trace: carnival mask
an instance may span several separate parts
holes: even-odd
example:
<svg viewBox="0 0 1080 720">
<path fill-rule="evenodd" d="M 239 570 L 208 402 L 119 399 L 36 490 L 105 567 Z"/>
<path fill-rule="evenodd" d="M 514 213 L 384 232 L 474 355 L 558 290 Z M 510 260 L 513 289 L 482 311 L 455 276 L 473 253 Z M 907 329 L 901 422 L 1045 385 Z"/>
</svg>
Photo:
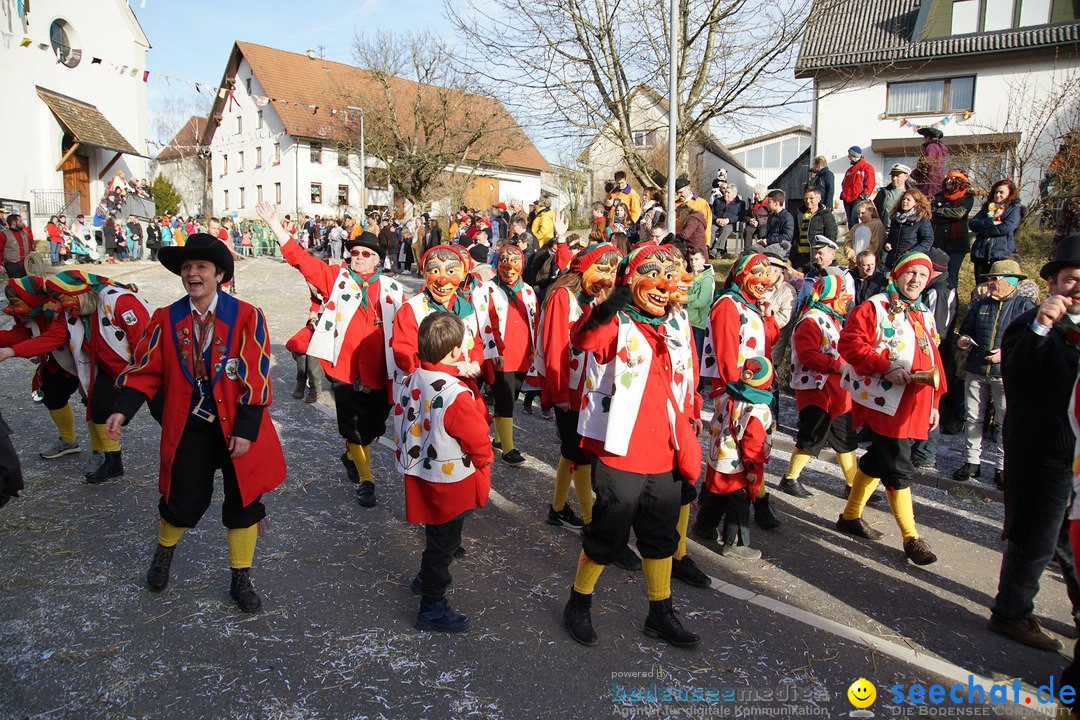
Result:
<svg viewBox="0 0 1080 720">
<path fill-rule="evenodd" d="M 687 303 L 689 299 L 689 290 L 694 277 L 692 272 L 688 272 L 685 262 L 681 256 L 676 255 L 675 260 L 675 269 L 674 273 L 675 287 L 670 296 L 670 301 L 674 303 L 683 304 Z"/>
<path fill-rule="evenodd" d="M 664 256 L 658 254 L 645 260 L 636 268 L 630 282 L 630 286 L 634 303 L 641 311 L 654 316 L 663 316 L 666 312 L 672 292 L 676 291 L 675 279 L 677 272 L 675 265 Z"/>
<path fill-rule="evenodd" d="M 500 280 L 508 286 L 514 286 L 521 277 L 524 263 L 524 259 L 523 254 L 520 249 L 514 246 L 505 246 L 499 250 L 497 261 L 497 270 Z"/>
<path fill-rule="evenodd" d="M 605 291 L 613 287 L 617 266 L 609 263 L 598 262 L 591 265 L 582 272 L 582 287 L 586 294 L 592 297 L 598 297 Z"/>
<path fill-rule="evenodd" d="M 736 282 L 747 298 L 755 303 L 760 302 L 772 284 L 768 262 L 757 262 L 742 275 L 736 278 Z"/>
<path fill-rule="evenodd" d="M 465 272 L 463 264 L 459 257 L 442 257 L 433 255 L 425 260 L 424 270 L 427 286 L 433 298 L 439 302 L 445 304 L 452 298 L 463 281 Z"/>
<path fill-rule="evenodd" d="M 80 302 L 78 296 L 65 294 L 59 297 L 59 303 L 61 308 L 66 312 L 76 315 L 80 315 Z"/>
</svg>

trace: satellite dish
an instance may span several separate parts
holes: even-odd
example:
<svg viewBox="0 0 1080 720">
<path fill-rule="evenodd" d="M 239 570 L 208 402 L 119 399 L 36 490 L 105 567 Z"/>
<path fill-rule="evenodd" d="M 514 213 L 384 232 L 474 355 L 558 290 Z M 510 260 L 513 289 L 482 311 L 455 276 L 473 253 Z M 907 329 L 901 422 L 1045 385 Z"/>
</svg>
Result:
<svg viewBox="0 0 1080 720">
<path fill-rule="evenodd" d="M 317 55 L 315 50 L 311 49 L 309 49 L 306 53 L 307 57 L 312 60 L 316 59 Z"/>
</svg>

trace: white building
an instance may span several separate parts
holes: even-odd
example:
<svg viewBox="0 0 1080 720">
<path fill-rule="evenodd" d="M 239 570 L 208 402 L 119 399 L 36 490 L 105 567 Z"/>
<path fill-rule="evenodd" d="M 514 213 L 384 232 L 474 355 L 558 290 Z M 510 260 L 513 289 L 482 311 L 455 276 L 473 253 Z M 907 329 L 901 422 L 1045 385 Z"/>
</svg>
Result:
<svg viewBox="0 0 1080 720">
<path fill-rule="evenodd" d="M 169 143 L 155 158 L 154 177 L 162 176 L 169 180 L 180 196 L 178 213 L 183 216 L 201 217 L 210 209 L 210 189 L 207 171 L 209 164 L 209 148 L 201 143 L 206 128 L 207 118 L 193 115 L 180 129 Z"/>
<path fill-rule="evenodd" d="M 127 179 L 146 179 L 147 102 L 143 74 L 149 42 L 126 0 L 36 0 L 30 4 L 13 0 L 0 0 L 4 11 L 0 16 L 0 83 L 4 97 L 4 132 L 0 144 L 5 170 L 0 175 L 0 203 L 11 209 L 30 210 L 32 227 L 37 237 L 44 237 L 44 227 L 50 213 L 91 214 L 104 194 L 107 183 L 121 170 Z"/>
<path fill-rule="evenodd" d="M 924 138 L 916 132 L 920 126 L 938 126 L 952 152 L 948 167 L 960 166 L 973 173 L 973 185 L 985 191 L 996 178 L 1011 177 L 1021 185 L 1022 196 L 1031 199 L 1056 147 L 1056 123 L 1039 120 L 1050 99 L 1070 86 L 1076 92 L 1080 27 L 1075 3 L 1068 0 L 860 0 L 831 1 L 815 6 L 796 67 L 796 76 L 813 79 L 815 100 L 813 117 L 814 155 L 824 155 L 837 177 L 837 189 L 847 167 L 846 149 L 856 144 L 881 176 L 895 161 L 913 164 Z M 1018 153 L 1029 159 L 1027 168 L 1015 160 Z"/>
<path fill-rule="evenodd" d="M 636 150 L 645 156 L 665 175 L 667 166 L 668 104 L 665 98 L 648 86 L 640 85 L 630 96 L 629 118 Z M 723 169 L 727 174 L 727 181 L 738 185 L 740 196 L 749 194 L 755 182 L 754 177 L 719 140 L 709 134 L 694 141 L 689 151 L 690 178 L 695 192 L 708 199 L 718 170 Z M 601 130 L 587 145 L 581 156 L 581 161 L 589 170 L 589 197 L 596 201 L 604 199 L 604 182 L 611 179 L 616 170 L 628 170 L 623 149 L 609 131 Z M 628 174 L 628 181 L 634 186 L 632 176 Z"/>
<path fill-rule="evenodd" d="M 788 128 L 750 138 L 728 145 L 727 148 L 733 157 L 751 173 L 758 181 L 770 188 L 776 187 L 775 182 L 811 145 L 811 129 L 804 125 L 796 125 Z"/>
<path fill-rule="evenodd" d="M 218 94 L 202 141 L 210 146 L 213 207 L 215 214 L 254 218 L 256 202 L 263 200 L 277 204 L 285 214 L 355 215 L 363 209 L 393 207 L 398 215 L 413 211 L 393 191 L 378 161 L 368 153 L 363 184 L 358 153 L 359 115 L 348 112 L 346 97 L 360 97 L 381 91 L 370 74 L 353 66 L 239 41 L 233 47 L 221 84 L 233 92 Z M 551 167 L 522 132 L 522 141 L 499 155 L 500 168 L 479 168 L 464 199 L 469 206 L 484 207 L 513 200 L 530 202 L 540 196 L 541 174 Z"/>
</svg>

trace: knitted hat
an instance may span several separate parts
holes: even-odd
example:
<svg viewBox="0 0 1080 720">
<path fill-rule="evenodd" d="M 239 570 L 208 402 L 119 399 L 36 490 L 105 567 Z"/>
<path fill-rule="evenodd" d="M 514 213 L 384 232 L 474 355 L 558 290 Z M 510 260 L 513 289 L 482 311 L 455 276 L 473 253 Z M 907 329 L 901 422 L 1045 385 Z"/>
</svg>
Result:
<svg viewBox="0 0 1080 720">
<path fill-rule="evenodd" d="M 620 261 L 617 284 L 628 285 L 637 268 L 641 265 L 650 257 L 658 254 L 671 257 L 669 249 L 650 244 L 641 244 L 633 250 Z"/>
<path fill-rule="evenodd" d="M 607 252 L 614 252 L 619 253 L 621 259 L 621 251 L 615 246 L 609 243 L 593 243 L 582 250 L 573 258 L 570 269 L 576 272 L 583 272 L 592 265 Z"/>
<path fill-rule="evenodd" d="M 71 270 L 58 273 L 45 280 L 45 287 L 48 292 L 68 295 L 78 295 L 107 286 L 120 287 L 135 290 L 135 285 L 126 285 L 115 282 L 106 277 L 91 273 L 75 270 Z"/>
<path fill-rule="evenodd" d="M 905 272 L 915 266 L 922 266 L 926 268 L 928 272 L 933 272 L 933 265 L 930 257 L 923 253 L 919 252 L 910 252 L 899 259 L 897 263 L 891 272 L 890 278 L 894 280 L 898 278 Z"/>
<path fill-rule="evenodd" d="M 506 211 L 507 207 L 506 203 L 502 202 L 499 202 L 496 206 L 499 210 Z"/>
<path fill-rule="evenodd" d="M 755 356 L 749 358 L 744 362 L 739 379 L 747 385 L 755 389 L 766 390 L 771 387 L 774 373 L 773 365 L 767 357 L 761 356 Z"/>
<path fill-rule="evenodd" d="M 938 272 L 945 272 L 948 270 L 949 256 L 945 251 L 939 248 L 932 248 L 928 253 L 932 266 L 932 270 Z"/>
<path fill-rule="evenodd" d="M 848 155 L 857 158 L 861 158 L 863 154 L 863 149 L 859 146 L 852 146 L 847 151 Z"/>
<path fill-rule="evenodd" d="M 769 263 L 769 259 L 763 254 L 754 253 L 745 255 L 738 259 L 732 267 L 730 272 L 735 284 L 741 287 L 753 268 L 760 263 Z"/>
<path fill-rule="evenodd" d="M 37 307 L 47 301 L 45 283 L 42 278 L 35 276 L 26 276 L 19 278 L 12 278 L 8 280 L 8 285 L 19 299 L 31 308 Z"/>
<path fill-rule="evenodd" d="M 836 275 L 826 274 L 816 278 L 810 292 L 809 298 L 811 303 L 817 302 L 827 306 L 832 307 L 843 291 L 843 283 L 841 278 Z"/>
</svg>

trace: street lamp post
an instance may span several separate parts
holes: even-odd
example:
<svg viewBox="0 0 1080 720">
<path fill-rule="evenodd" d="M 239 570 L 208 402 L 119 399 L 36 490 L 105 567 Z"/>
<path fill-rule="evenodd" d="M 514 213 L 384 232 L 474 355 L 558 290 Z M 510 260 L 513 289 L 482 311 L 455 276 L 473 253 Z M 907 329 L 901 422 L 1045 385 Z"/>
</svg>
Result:
<svg viewBox="0 0 1080 720">
<path fill-rule="evenodd" d="M 346 110 L 358 112 L 360 116 L 360 173 L 361 195 L 361 212 L 362 220 L 366 215 L 366 162 L 365 143 L 364 114 L 362 108 L 355 106 L 347 106 Z"/>
<path fill-rule="evenodd" d="M 674 231 L 675 184 L 677 163 L 676 148 L 676 135 L 678 112 L 678 99 L 677 68 L 678 48 L 677 43 L 679 36 L 678 30 L 679 14 L 678 0 L 670 0 L 669 21 L 670 26 L 669 49 L 669 75 L 668 158 L 666 205 L 667 221 L 669 228 Z"/>
</svg>

